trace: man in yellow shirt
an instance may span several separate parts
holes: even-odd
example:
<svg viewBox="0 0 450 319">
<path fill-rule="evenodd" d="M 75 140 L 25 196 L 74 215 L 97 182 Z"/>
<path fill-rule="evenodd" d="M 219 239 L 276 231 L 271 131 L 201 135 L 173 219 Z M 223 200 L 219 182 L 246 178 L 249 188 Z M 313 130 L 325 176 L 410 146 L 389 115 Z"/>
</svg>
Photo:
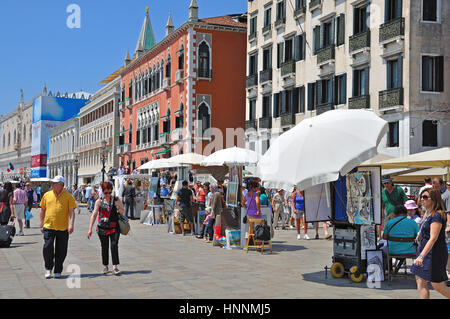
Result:
<svg viewBox="0 0 450 319">
<path fill-rule="evenodd" d="M 45 278 L 48 279 L 52 278 L 52 271 L 54 268 L 54 278 L 61 278 L 61 274 L 63 269 L 63 264 L 67 254 L 69 236 L 73 233 L 74 227 L 75 215 L 74 211 L 77 206 L 74 197 L 64 189 L 64 178 L 61 176 L 56 176 L 51 182 L 52 190 L 44 194 L 40 204 L 41 208 L 40 221 L 41 231 L 44 235 L 44 242 L 43 253 L 45 264 Z"/>
</svg>

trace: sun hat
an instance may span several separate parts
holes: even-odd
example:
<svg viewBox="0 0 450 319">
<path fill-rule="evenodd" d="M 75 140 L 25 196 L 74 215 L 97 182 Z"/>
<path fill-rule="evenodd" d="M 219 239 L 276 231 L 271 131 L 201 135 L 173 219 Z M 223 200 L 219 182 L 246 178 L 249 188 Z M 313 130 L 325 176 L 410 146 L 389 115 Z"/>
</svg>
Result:
<svg viewBox="0 0 450 319">
<path fill-rule="evenodd" d="M 406 201 L 404 205 L 406 209 L 410 210 L 414 210 L 418 208 L 418 207 L 414 200 L 409 200 L 407 201 Z"/>
<path fill-rule="evenodd" d="M 65 180 L 63 176 L 56 176 L 50 181 L 53 183 L 65 183 Z"/>
</svg>

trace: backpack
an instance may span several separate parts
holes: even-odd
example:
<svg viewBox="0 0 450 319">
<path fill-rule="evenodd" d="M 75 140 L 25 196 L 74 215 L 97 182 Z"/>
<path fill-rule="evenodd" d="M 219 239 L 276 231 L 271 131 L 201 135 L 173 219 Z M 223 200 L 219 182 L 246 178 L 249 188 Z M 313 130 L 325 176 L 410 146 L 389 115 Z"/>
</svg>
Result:
<svg viewBox="0 0 450 319">
<path fill-rule="evenodd" d="M 9 248 L 15 235 L 16 231 L 15 227 L 12 225 L 4 225 L 0 226 L 0 248 Z"/>
</svg>

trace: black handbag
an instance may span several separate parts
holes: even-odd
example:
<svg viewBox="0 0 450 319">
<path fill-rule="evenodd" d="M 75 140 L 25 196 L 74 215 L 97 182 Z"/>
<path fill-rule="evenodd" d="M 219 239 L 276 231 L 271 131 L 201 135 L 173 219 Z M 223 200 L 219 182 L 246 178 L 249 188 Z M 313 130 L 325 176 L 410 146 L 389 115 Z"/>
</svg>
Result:
<svg viewBox="0 0 450 319">
<path fill-rule="evenodd" d="M 268 241 L 269 241 L 271 236 L 270 231 L 270 227 L 266 225 L 257 225 L 255 228 L 255 240 Z"/>
</svg>

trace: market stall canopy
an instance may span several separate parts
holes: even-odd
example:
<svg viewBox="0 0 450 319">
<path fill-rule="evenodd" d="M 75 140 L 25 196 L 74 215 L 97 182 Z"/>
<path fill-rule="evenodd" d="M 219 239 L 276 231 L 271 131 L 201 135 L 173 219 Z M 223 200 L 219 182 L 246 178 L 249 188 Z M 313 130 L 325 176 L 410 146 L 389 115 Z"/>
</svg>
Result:
<svg viewBox="0 0 450 319">
<path fill-rule="evenodd" d="M 412 172 L 395 176 L 391 176 L 395 184 L 396 183 L 412 183 L 423 184 L 425 178 L 431 178 L 438 177 L 442 178 L 446 175 L 447 171 L 445 168 L 441 168 L 437 167 L 438 168 L 431 168 L 423 170 L 419 170 L 415 172 Z"/>
<path fill-rule="evenodd" d="M 51 179 L 49 178 L 31 178 L 30 181 L 33 182 L 51 182 Z"/>
<path fill-rule="evenodd" d="M 371 166 L 376 165 L 381 162 L 395 158 L 396 157 L 385 154 L 379 154 L 374 157 L 362 163 L 360 166 Z"/>
<path fill-rule="evenodd" d="M 383 169 L 406 168 L 426 168 L 439 167 L 443 168 L 446 167 L 450 167 L 450 147 L 446 147 L 437 149 L 425 152 L 419 153 L 384 161 L 379 163 Z"/>
<path fill-rule="evenodd" d="M 230 166 L 244 166 L 253 165 L 257 164 L 258 160 L 258 154 L 254 151 L 246 149 L 235 147 L 230 148 L 218 151 L 205 158 L 201 164 L 201 165 L 206 166 L 221 166 L 225 165 Z"/>
<path fill-rule="evenodd" d="M 159 160 L 154 160 L 150 161 L 139 167 L 138 166 L 138 170 L 148 170 L 157 169 L 170 168 L 179 167 L 180 165 L 169 161 L 169 159 L 157 159 Z"/>
<path fill-rule="evenodd" d="M 172 162 L 176 164 L 195 165 L 200 165 L 202 162 L 206 157 L 200 154 L 194 153 L 190 153 L 186 154 L 183 154 L 175 156 L 172 157 L 167 160 L 170 162 Z"/>
<path fill-rule="evenodd" d="M 258 163 L 257 174 L 268 187 L 291 189 L 295 184 L 301 191 L 319 184 L 335 181 L 339 178 L 339 174 L 344 175 L 362 163 L 377 155 L 377 148 L 388 129 L 388 123 L 369 110 L 333 110 L 312 118 L 305 119 L 299 124 L 282 135 L 274 141 L 269 149 Z"/>
</svg>

